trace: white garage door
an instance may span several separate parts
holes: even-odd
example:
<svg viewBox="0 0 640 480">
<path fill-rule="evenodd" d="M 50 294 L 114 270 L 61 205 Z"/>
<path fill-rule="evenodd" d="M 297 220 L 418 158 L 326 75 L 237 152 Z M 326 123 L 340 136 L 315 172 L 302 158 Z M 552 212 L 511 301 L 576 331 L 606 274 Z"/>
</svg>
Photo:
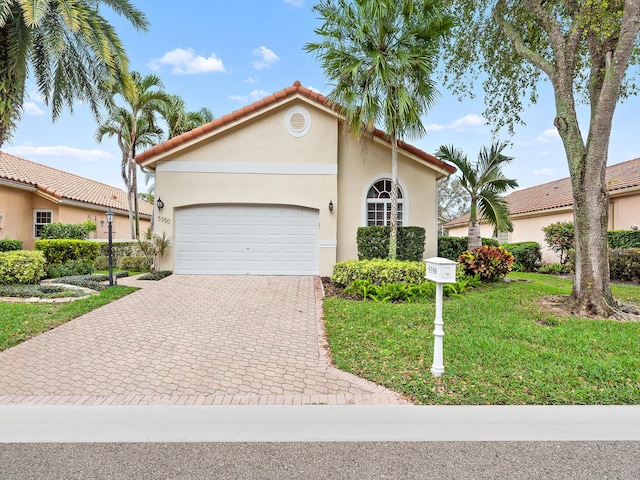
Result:
<svg viewBox="0 0 640 480">
<path fill-rule="evenodd" d="M 259 206 L 231 205 L 219 206 L 207 205 L 177 209 L 175 217 L 175 272 L 181 274 L 245 274 L 268 275 L 318 275 L 318 211 L 290 206 Z"/>
</svg>

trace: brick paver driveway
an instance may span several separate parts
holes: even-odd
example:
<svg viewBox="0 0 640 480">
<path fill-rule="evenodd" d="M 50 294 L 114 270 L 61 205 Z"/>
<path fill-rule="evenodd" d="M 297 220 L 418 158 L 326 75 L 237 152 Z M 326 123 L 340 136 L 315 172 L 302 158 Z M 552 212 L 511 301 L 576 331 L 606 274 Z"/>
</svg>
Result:
<svg viewBox="0 0 640 480">
<path fill-rule="evenodd" d="M 0 354 L 0 403 L 85 404 L 298 404 L 314 403 L 345 404 L 391 404 L 404 402 L 394 392 L 329 366 L 322 326 L 322 304 L 320 283 L 317 277 L 205 276 L 173 275 L 159 282 L 137 282 L 143 289 L 23 343 Z"/>
</svg>

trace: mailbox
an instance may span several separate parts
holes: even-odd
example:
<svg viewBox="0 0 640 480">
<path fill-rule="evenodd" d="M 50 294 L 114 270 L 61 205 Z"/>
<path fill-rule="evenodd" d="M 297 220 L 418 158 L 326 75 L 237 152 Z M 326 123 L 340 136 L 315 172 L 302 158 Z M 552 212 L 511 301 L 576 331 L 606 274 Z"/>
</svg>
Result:
<svg viewBox="0 0 640 480">
<path fill-rule="evenodd" d="M 425 279 L 438 283 L 456 283 L 456 270 L 457 262 L 445 258 L 437 257 L 433 257 L 425 260 L 426 264 L 426 272 Z"/>
</svg>

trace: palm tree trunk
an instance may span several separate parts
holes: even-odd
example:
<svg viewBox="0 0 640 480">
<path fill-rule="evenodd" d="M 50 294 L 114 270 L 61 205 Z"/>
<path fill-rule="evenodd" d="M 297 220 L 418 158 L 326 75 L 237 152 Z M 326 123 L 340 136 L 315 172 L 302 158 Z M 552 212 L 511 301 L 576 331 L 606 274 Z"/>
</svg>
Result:
<svg viewBox="0 0 640 480">
<path fill-rule="evenodd" d="M 391 208 L 389 225 L 390 229 L 389 248 L 389 259 L 394 261 L 397 257 L 397 240 L 398 218 L 398 150 L 397 139 L 394 132 L 392 140 L 392 175 L 391 198 Z"/>
<path fill-rule="evenodd" d="M 468 246 L 467 244 L 468 251 L 478 247 L 482 246 L 481 233 L 480 223 L 477 220 L 469 222 L 468 237 Z"/>
</svg>

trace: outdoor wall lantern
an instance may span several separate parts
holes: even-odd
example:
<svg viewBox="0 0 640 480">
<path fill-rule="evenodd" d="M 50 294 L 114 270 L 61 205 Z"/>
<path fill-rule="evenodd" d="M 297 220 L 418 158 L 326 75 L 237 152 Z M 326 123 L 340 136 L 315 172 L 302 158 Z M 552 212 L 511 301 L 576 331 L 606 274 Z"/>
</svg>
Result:
<svg viewBox="0 0 640 480">
<path fill-rule="evenodd" d="M 328 206 L 330 212 L 332 212 L 334 208 L 334 205 L 331 199 Z"/>
<path fill-rule="evenodd" d="M 108 226 L 108 254 L 109 276 L 109 285 L 112 286 L 114 285 L 113 276 L 113 256 L 112 233 L 113 235 L 112 225 L 114 217 L 113 212 L 110 207 L 106 213 L 106 215 Z"/>
<path fill-rule="evenodd" d="M 158 200 L 156 202 L 157 208 L 160 210 L 162 210 L 164 206 L 164 202 L 160 199 L 162 198 L 158 198 Z"/>
<path fill-rule="evenodd" d="M 439 377 L 444 373 L 443 352 L 443 339 L 444 335 L 442 314 L 443 294 L 443 283 L 456 283 L 456 272 L 457 262 L 448 259 L 439 257 L 433 257 L 426 260 L 426 268 L 425 279 L 436 282 L 436 317 L 434 321 L 434 347 L 433 362 L 431 372 L 434 377 Z"/>
</svg>

